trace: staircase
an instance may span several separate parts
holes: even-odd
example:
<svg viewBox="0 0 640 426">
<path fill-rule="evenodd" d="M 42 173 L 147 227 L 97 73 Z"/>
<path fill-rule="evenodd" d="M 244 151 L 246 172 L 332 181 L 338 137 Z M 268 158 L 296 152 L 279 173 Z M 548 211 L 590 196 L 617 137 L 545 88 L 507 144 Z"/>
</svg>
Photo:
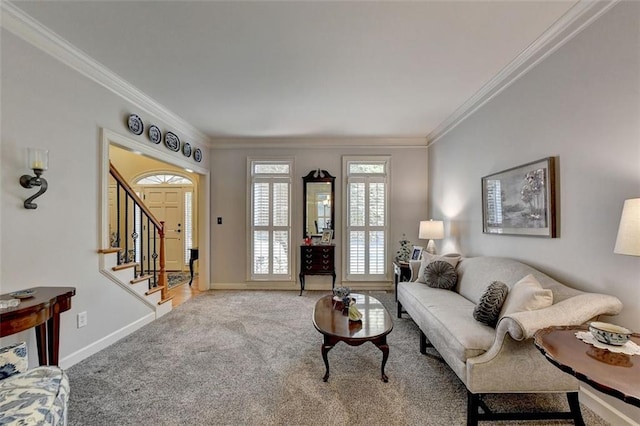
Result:
<svg viewBox="0 0 640 426">
<path fill-rule="evenodd" d="M 110 174 L 116 182 L 116 189 L 113 204 L 109 207 L 115 209 L 115 222 L 110 225 L 117 230 L 110 235 L 110 247 L 97 250 L 101 255 L 101 269 L 102 273 L 148 305 L 155 311 L 156 319 L 172 310 L 171 297 L 168 296 L 165 266 L 165 253 L 164 222 L 158 221 L 148 208 L 114 166 L 110 162 Z"/>
</svg>

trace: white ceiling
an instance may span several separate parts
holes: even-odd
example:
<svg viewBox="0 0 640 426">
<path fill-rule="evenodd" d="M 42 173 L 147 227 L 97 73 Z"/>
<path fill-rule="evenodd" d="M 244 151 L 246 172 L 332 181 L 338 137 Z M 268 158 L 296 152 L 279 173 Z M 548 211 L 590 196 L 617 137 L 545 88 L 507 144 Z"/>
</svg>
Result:
<svg viewBox="0 0 640 426">
<path fill-rule="evenodd" d="M 440 125 L 573 6 L 577 1 L 520 1 L 497 1 L 353 2 L 343 1 L 257 2 L 169 1 L 15 1 L 14 5 L 212 138 L 256 137 L 425 137 Z"/>
</svg>

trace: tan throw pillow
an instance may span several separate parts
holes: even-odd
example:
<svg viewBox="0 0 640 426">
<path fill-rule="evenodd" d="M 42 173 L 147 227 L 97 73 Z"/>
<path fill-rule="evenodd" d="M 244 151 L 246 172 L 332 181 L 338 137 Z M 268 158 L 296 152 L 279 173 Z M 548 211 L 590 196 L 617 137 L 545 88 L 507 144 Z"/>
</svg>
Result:
<svg viewBox="0 0 640 426">
<path fill-rule="evenodd" d="M 529 274 L 513 285 L 509 292 L 500 312 L 500 319 L 505 316 L 516 312 L 537 310 L 551 306 L 553 303 L 553 292 L 549 289 L 543 289 L 541 285 L 533 275 Z"/>
<path fill-rule="evenodd" d="M 449 254 L 441 256 L 423 252 L 422 259 L 418 273 L 418 278 L 417 276 L 416 282 L 426 283 L 425 278 L 425 270 L 428 264 L 438 260 L 447 262 L 452 265 L 455 269 L 462 255 L 456 254 Z"/>
</svg>

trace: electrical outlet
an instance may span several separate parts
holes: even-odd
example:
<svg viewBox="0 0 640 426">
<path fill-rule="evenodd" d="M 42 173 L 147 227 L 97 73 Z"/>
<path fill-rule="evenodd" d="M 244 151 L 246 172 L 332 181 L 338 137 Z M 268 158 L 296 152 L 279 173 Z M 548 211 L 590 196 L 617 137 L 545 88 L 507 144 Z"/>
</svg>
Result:
<svg viewBox="0 0 640 426">
<path fill-rule="evenodd" d="M 84 311 L 77 314 L 77 327 L 80 328 L 86 326 L 88 321 L 87 317 L 87 313 L 88 312 Z"/>
</svg>

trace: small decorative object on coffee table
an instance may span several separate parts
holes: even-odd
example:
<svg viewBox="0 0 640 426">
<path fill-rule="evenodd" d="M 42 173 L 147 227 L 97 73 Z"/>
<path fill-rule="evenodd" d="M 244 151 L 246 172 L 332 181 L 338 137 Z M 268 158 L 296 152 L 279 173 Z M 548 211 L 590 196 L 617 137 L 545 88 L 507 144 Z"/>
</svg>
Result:
<svg viewBox="0 0 640 426">
<path fill-rule="evenodd" d="M 351 301 L 351 298 L 349 297 L 350 293 L 350 289 L 347 287 L 338 287 L 333 290 L 334 298 L 334 300 L 343 302 L 344 308 L 344 309 L 348 309 L 349 306 Z"/>
<path fill-rule="evenodd" d="M 348 312 L 349 320 L 352 321 L 357 322 L 361 322 L 362 320 L 362 316 L 361 312 L 357 309 L 356 303 L 356 299 L 355 298 L 351 298 L 349 303 Z"/>
<path fill-rule="evenodd" d="M 346 287 L 337 287 L 333 289 L 333 293 L 335 297 L 336 296 L 341 300 L 347 297 L 351 293 L 350 288 Z"/>
</svg>

